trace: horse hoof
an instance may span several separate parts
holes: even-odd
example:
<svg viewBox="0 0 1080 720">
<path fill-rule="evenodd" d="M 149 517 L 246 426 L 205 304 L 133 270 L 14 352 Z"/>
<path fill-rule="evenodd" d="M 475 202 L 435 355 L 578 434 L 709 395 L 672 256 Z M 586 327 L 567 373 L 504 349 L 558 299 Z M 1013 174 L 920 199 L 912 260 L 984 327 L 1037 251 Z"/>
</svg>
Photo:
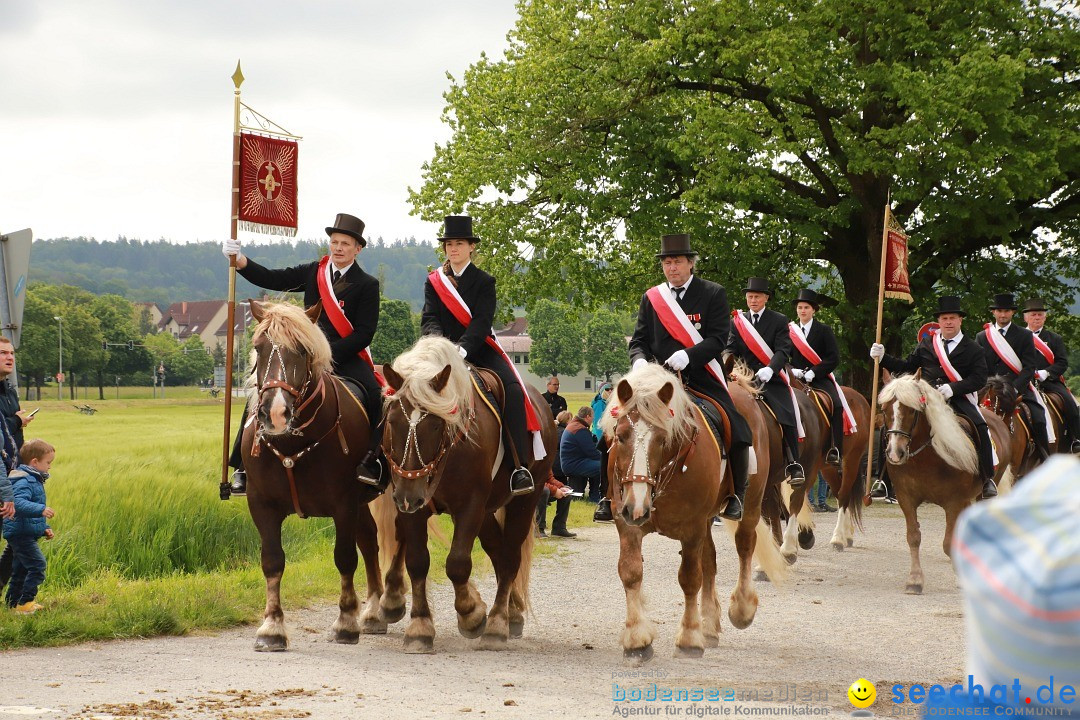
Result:
<svg viewBox="0 0 1080 720">
<path fill-rule="evenodd" d="M 624 659 L 640 663 L 647 662 L 652 659 L 654 652 L 652 645 L 650 644 L 639 648 L 634 648 L 624 649 Z"/>
<path fill-rule="evenodd" d="M 509 638 L 516 639 L 523 637 L 524 621 L 509 621 Z"/>
<path fill-rule="evenodd" d="M 853 547 L 853 538 L 849 538 L 846 542 L 847 547 L 849 548 Z"/>
<path fill-rule="evenodd" d="M 393 624 L 401 620 L 406 615 L 406 607 L 404 603 L 400 606 L 395 608 L 387 608 L 380 605 L 379 612 L 379 620 L 389 624 Z"/>
<path fill-rule="evenodd" d="M 815 536 L 813 530 L 807 530 L 799 531 L 798 536 L 798 542 L 800 547 L 804 550 L 809 550 L 814 547 L 815 541 Z"/>
<path fill-rule="evenodd" d="M 283 636 L 277 635 L 272 636 L 258 636 L 255 642 L 254 649 L 258 652 L 281 652 L 286 650 L 288 645 L 287 639 Z"/>
<path fill-rule="evenodd" d="M 680 658 L 698 659 L 704 656 L 704 647 L 684 647 L 676 646 L 675 653 L 675 657 Z"/>
<path fill-rule="evenodd" d="M 475 628 L 469 629 L 462 625 L 460 618 L 458 624 L 459 631 L 462 636 L 468 639 L 474 639 L 480 637 L 486 628 L 487 620 L 487 616 L 482 616 L 482 620 Z"/>
<path fill-rule="evenodd" d="M 754 613 L 752 612 L 747 616 L 737 615 L 729 609 L 728 616 L 731 623 L 737 629 L 744 629 L 750 626 L 754 619 Z"/>
<path fill-rule="evenodd" d="M 339 630 L 334 633 L 333 641 L 338 644 L 358 644 L 360 632 L 354 631 Z"/>
<path fill-rule="evenodd" d="M 414 637 L 406 637 L 404 640 L 404 645 L 403 649 L 406 654 L 434 654 L 433 638 L 420 636 Z"/>
<path fill-rule="evenodd" d="M 845 549 L 844 543 L 834 542 L 831 544 L 833 549 L 838 552 L 843 552 Z"/>
<path fill-rule="evenodd" d="M 797 553 L 785 554 L 781 553 L 787 563 L 791 565 L 795 564 L 797 557 Z"/>
<path fill-rule="evenodd" d="M 719 647 L 720 643 L 719 635 L 710 635 L 706 634 L 704 637 L 704 644 L 706 648 L 714 648 Z"/>
<path fill-rule="evenodd" d="M 762 570 L 757 570 L 754 574 L 754 578 L 753 578 L 755 582 L 769 582 L 768 576 L 766 572 Z"/>
<path fill-rule="evenodd" d="M 508 637 L 494 634 L 485 634 L 482 638 L 479 644 L 479 649 L 487 651 L 500 651 L 506 649 L 508 645 Z"/>
<path fill-rule="evenodd" d="M 904 591 L 908 594 L 917 595 L 921 595 L 923 592 L 923 585 L 915 583 L 908 583 Z"/>
<path fill-rule="evenodd" d="M 373 619 L 362 622 L 361 633 L 364 634 L 378 635 L 387 633 L 388 627 L 387 623 L 381 620 Z"/>
</svg>

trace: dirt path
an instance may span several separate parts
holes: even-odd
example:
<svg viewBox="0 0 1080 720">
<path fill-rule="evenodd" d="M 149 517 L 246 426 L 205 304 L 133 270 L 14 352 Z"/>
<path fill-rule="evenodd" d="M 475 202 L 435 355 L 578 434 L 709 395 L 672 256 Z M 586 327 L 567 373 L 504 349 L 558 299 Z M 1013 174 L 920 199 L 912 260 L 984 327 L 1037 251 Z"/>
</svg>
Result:
<svg viewBox="0 0 1080 720">
<path fill-rule="evenodd" d="M 652 535 L 645 540 L 645 584 L 650 612 L 660 627 L 655 660 L 637 671 L 624 664 L 618 638 L 626 607 L 616 572 L 617 534 L 613 526 L 587 527 L 576 540 L 558 540 L 563 552 L 538 564 L 533 573 L 534 616 L 509 652 L 483 652 L 457 634 L 449 587 L 443 582 L 432 591 L 437 634 L 435 656 L 404 655 L 401 651 L 403 623 L 393 626 L 387 636 L 363 636 L 358 646 L 340 646 L 325 641 L 337 608 L 292 613 L 286 617 L 293 647 L 285 654 L 253 653 L 254 626 L 207 636 L 96 643 L 64 648 L 0 653 L 0 717 L 72 718 L 337 718 L 608 717 L 622 709 L 686 717 L 750 708 L 809 707 L 812 712 L 850 713 L 845 689 L 861 676 L 877 685 L 876 715 L 894 714 L 887 689 L 895 683 L 953 683 L 961 678 L 964 656 L 960 599 L 951 566 L 941 550 L 944 516 L 938 508 L 922 509 L 926 594 L 919 597 L 902 594 L 908 563 L 902 515 L 897 507 L 876 505 L 869 510 L 868 533 L 857 537 L 855 547 L 839 554 L 828 545 L 835 514 L 824 515 L 815 549 L 802 552 L 786 588 L 759 583 L 760 611 L 748 630 L 735 631 L 726 620 L 727 598 L 735 580 L 734 543 L 717 527 L 718 585 L 725 612 L 721 645 L 697 661 L 671 658 L 683 600 L 676 579 L 678 544 Z M 735 702 L 613 702 L 613 693 L 654 684 L 662 688 L 732 688 Z M 486 600 L 494 593 L 492 580 L 479 584 Z"/>
</svg>

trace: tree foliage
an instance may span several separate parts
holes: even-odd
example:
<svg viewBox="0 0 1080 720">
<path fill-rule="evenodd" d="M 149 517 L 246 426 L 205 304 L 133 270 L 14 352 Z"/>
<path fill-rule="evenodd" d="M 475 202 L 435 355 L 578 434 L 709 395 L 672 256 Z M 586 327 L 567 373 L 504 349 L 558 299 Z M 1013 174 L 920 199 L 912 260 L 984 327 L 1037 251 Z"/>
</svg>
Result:
<svg viewBox="0 0 1080 720">
<path fill-rule="evenodd" d="M 378 364 L 389 363 L 415 343 L 418 336 L 409 305 L 405 301 L 390 299 L 383 297 L 381 303 L 378 328 L 372 342 L 371 349 L 373 361 Z"/>
<path fill-rule="evenodd" d="M 447 93 L 445 118 L 453 134 L 426 165 L 423 185 L 410 194 L 415 208 L 430 221 L 462 208 L 475 216 L 501 290 L 518 303 L 568 280 L 595 302 L 633 303 L 656 275 L 652 254 L 662 232 L 690 231 L 704 254 L 699 270 L 730 288 L 752 275 L 769 276 L 782 300 L 808 282 L 841 299 L 842 344 L 862 361 L 873 327 L 883 215 L 890 193 L 896 214 L 911 232 L 911 283 L 918 302 L 913 309 L 891 302 L 887 310 L 890 325 L 910 315 L 916 327 L 929 315 L 939 292 L 980 293 L 971 302 L 974 311 L 992 291 L 1040 292 L 1060 312 L 1075 296 L 1059 278 L 1080 276 L 1080 104 L 1077 93 L 1080 26 L 1074 7 L 1026 0 L 822 0 L 780 0 L 686 3 L 664 0 L 539 0 L 519 4 L 520 16 L 502 60 L 481 57 Z"/>
<path fill-rule="evenodd" d="M 629 371 L 629 360 L 626 337 L 623 333 L 619 316 L 607 309 L 599 309 L 592 316 L 586 325 L 585 340 L 585 357 L 587 370 L 592 376 L 602 377 L 610 381 L 614 374 L 621 374 Z"/>
<path fill-rule="evenodd" d="M 575 375 L 582 369 L 584 342 L 580 312 L 572 305 L 542 297 L 534 303 L 527 313 L 529 335 L 531 339 L 530 361 L 533 371 L 540 375 L 557 374 Z"/>
</svg>

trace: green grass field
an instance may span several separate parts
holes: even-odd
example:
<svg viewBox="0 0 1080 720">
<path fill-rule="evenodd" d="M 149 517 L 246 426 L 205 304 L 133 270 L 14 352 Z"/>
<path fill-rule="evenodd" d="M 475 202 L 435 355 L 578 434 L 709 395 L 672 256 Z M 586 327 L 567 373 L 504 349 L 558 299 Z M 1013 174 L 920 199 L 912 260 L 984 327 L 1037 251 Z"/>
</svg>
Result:
<svg viewBox="0 0 1080 720">
<path fill-rule="evenodd" d="M 47 489 L 56 538 L 43 544 L 48 562 L 47 577 L 37 599 L 47 608 L 33 616 L 20 616 L 0 608 L 0 648 L 60 644 L 96 639 L 184 633 L 257 621 L 264 603 L 264 582 L 259 565 L 259 539 L 242 497 L 223 502 L 218 499 L 223 415 L 223 403 L 191 388 L 186 400 L 180 392 L 165 400 L 116 400 L 92 403 L 98 414 L 81 415 L 69 401 L 23 402 L 24 409 L 42 408 L 26 431 L 26 438 L 43 437 L 58 448 Z M 336 602 L 340 581 L 332 560 L 333 529 L 330 519 L 289 517 L 283 529 L 287 563 L 281 594 L 286 611 L 307 605 Z M 445 547 L 433 539 L 432 577 L 444 581 Z M 490 564 L 480 551 L 473 551 L 478 573 L 490 571 Z M 591 510 L 580 507 L 571 516 L 572 522 L 589 522 Z M 448 518 L 439 518 L 448 537 L 453 532 Z M 553 544 L 543 544 L 538 554 L 553 553 Z M 234 429 L 243 403 L 234 403 Z M 363 587 L 362 565 L 357 575 L 358 586 Z"/>
</svg>

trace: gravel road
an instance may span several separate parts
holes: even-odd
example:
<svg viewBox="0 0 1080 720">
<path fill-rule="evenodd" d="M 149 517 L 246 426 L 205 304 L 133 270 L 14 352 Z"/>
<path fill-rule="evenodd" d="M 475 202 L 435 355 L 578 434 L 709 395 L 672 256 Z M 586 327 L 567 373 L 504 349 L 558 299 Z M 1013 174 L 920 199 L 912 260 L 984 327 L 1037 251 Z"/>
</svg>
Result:
<svg viewBox="0 0 1080 720">
<path fill-rule="evenodd" d="M 253 653 L 254 625 L 212 635 L 85 644 L 72 647 L 13 651 L 0 654 L 0 717 L 87 718 L 320 718 L 577 718 L 656 714 L 695 717 L 760 710 L 776 717 L 778 708 L 799 707 L 810 715 L 851 713 L 845 689 L 861 676 L 877 685 L 876 715 L 896 714 L 887 689 L 895 683 L 954 683 L 962 677 L 964 659 L 960 594 L 949 562 L 940 549 L 945 519 L 939 508 L 922 508 L 926 594 L 914 597 L 902 593 L 909 561 L 899 507 L 876 504 L 867 512 L 867 532 L 856 537 L 855 547 L 839 554 L 827 544 L 836 514 L 818 515 L 817 547 L 801 553 L 786 587 L 759 583 L 760 610 L 747 630 L 734 630 L 725 617 L 736 568 L 733 542 L 722 528 L 715 528 L 724 623 L 720 646 L 696 661 L 671 657 L 683 599 L 676 580 L 678 544 L 654 535 L 645 539 L 645 582 L 649 610 L 660 630 L 655 659 L 638 669 L 625 665 L 618 641 L 626 604 L 616 571 L 617 531 L 610 524 L 582 528 L 577 539 L 541 541 L 559 545 L 558 554 L 539 561 L 533 572 L 534 616 L 526 623 L 525 636 L 504 652 L 480 651 L 457 633 L 449 584 L 441 582 L 432 591 L 437 632 L 435 656 L 403 655 L 401 622 L 385 636 L 362 636 L 358 646 L 336 645 L 326 640 L 337 607 L 287 613 L 292 648 L 286 654 Z M 735 702 L 614 702 L 613 695 L 650 687 L 668 688 L 729 688 Z M 478 584 L 486 600 L 494 594 L 492 578 Z"/>
</svg>

